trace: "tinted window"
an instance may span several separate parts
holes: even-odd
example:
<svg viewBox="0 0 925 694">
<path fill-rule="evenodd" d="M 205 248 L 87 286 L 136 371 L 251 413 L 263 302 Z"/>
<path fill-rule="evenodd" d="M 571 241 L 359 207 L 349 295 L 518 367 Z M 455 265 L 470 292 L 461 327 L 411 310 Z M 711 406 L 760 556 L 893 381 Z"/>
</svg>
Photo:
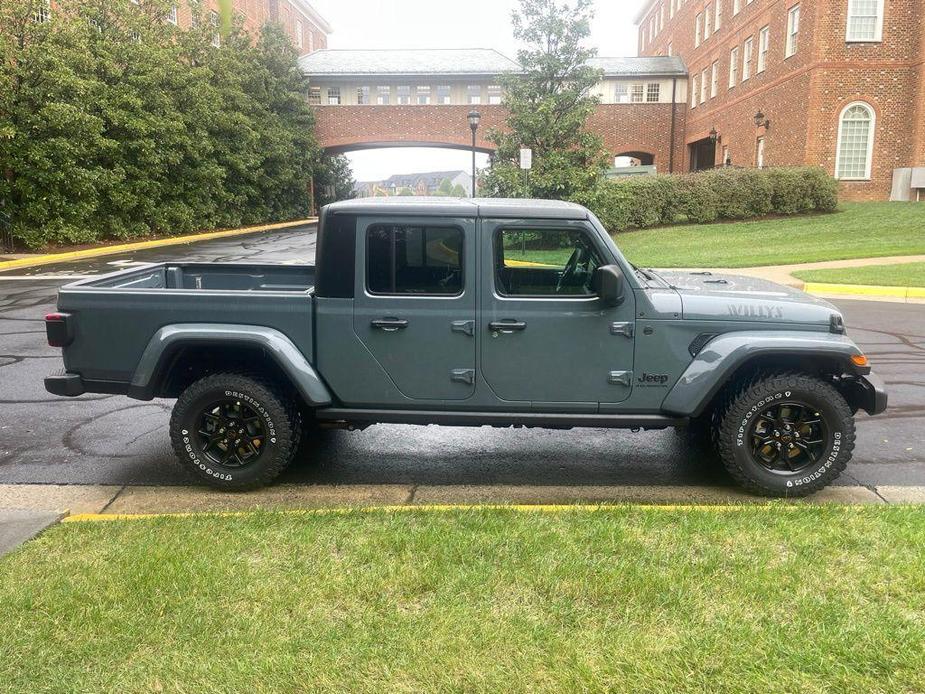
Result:
<svg viewBox="0 0 925 694">
<path fill-rule="evenodd" d="M 376 225 L 367 230 L 367 286 L 372 294 L 419 294 L 454 295 L 462 292 L 462 265 L 463 231 L 452 227 L 428 227 L 389 225 Z"/>
<path fill-rule="evenodd" d="M 603 264 L 599 254 L 586 234 L 575 230 L 537 229 L 506 229 L 500 231 L 496 238 L 496 275 L 499 291 L 506 295 L 551 296 L 594 296 L 592 285 L 594 270 Z"/>
</svg>

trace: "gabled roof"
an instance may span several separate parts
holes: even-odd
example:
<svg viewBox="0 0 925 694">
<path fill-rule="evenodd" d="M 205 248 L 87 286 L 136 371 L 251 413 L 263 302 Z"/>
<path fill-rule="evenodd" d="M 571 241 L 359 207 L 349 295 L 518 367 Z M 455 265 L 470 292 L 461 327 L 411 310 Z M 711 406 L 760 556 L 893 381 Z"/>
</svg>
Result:
<svg viewBox="0 0 925 694">
<path fill-rule="evenodd" d="M 303 56 L 298 60 L 305 74 L 318 76 L 329 75 L 345 76 L 378 75 L 415 75 L 428 74 L 451 75 L 495 75 L 520 71 L 520 65 L 493 49 L 322 49 Z"/>
<path fill-rule="evenodd" d="M 327 34 L 333 33 L 332 25 L 306 0 L 293 0 L 293 4 L 311 20 L 323 31 Z"/>
<path fill-rule="evenodd" d="M 606 77 L 622 77 L 643 76 L 652 77 L 657 76 L 684 77 L 688 74 L 683 60 L 677 56 L 647 56 L 645 57 L 597 57 L 589 59 L 589 64 L 594 67 L 603 70 Z"/>
</svg>

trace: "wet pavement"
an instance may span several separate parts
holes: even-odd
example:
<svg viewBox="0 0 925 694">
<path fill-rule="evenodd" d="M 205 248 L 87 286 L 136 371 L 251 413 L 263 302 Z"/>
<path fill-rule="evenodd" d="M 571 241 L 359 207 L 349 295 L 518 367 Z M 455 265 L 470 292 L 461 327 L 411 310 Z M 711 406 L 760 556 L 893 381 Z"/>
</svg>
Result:
<svg viewBox="0 0 925 694">
<path fill-rule="evenodd" d="M 0 484 L 190 485 L 192 479 L 174 465 L 166 428 L 172 401 L 137 402 L 121 396 L 87 395 L 75 399 L 57 398 L 44 391 L 42 377 L 60 368 L 60 351 L 46 345 L 42 317 L 54 308 L 56 288 L 76 277 L 102 273 L 140 263 L 182 258 L 191 261 L 303 263 L 313 261 L 315 249 L 314 226 L 298 228 L 35 268 L 0 273 Z M 289 469 L 282 481 L 296 484 L 441 486 L 450 490 L 493 485 L 525 487 L 652 485 L 668 487 L 730 484 L 721 469 L 686 449 L 672 431 L 640 432 L 588 429 L 571 431 L 378 425 L 361 432 L 325 431 L 310 457 Z M 856 455 L 838 484 L 872 486 L 925 486 L 925 309 L 922 305 L 836 300 L 845 313 L 850 335 L 865 350 L 890 389 L 891 406 L 887 414 L 873 419 L 859 412 Z"/>
</svg>

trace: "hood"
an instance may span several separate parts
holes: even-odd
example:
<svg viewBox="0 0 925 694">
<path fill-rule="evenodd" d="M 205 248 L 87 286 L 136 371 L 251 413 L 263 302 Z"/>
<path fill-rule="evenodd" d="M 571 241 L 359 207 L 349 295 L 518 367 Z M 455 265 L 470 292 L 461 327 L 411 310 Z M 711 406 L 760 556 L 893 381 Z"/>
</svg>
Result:
<svg viewBox="0 0 925 694">
<path fill-rule="evenodd" d="M 683 318 L 699 320 L 720 320 L 779 323 L 816 323 L 828 326 L 834 313 L 841 317 L 841 312 L 829 302 L 807 294 L 797 289 L 759 278 L 712 272 L 671 271 L 653 270 L 656 275 L 671 285 L 679 293 L 682 303 Z"/>
</svg>

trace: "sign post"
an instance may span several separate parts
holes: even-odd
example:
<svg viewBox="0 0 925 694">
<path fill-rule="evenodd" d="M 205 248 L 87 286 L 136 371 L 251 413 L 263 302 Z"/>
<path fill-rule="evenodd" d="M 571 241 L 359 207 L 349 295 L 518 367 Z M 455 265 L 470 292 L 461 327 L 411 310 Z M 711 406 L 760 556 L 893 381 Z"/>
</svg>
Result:
<svg viewBox="0 0 925 694">
<path fill-rule="evenodd" d="M 529 148 L 521 148 L 519 153 L 520 167 L 524 172 L 524 197 L 530 197 L 529 190 L 529 171 L 532 167 L 532 150 Z"/>
</svg>

